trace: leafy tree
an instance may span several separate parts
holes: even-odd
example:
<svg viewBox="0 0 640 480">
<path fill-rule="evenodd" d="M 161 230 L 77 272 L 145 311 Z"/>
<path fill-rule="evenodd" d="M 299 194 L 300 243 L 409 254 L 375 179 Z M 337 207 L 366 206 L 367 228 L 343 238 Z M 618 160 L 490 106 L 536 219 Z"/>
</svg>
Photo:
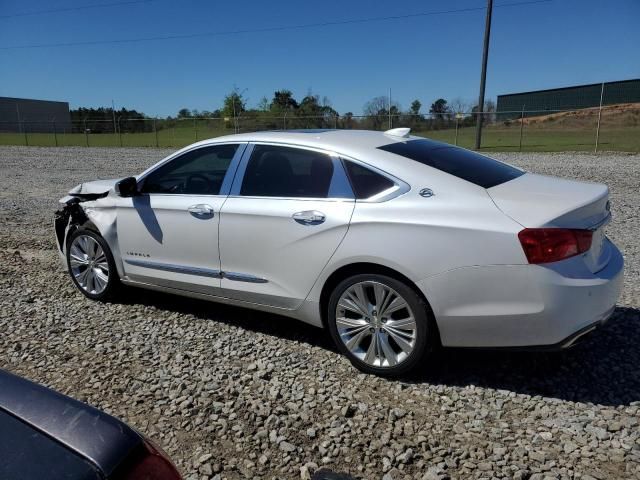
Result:
<svg viewBox="0 0 640 480">
<path fill-rule="evenodd" d="M 341 118 L 341 128 L 348 129 L 353 129 L 356 123 L 353 118 L 353 113 L 351 112 L 346 112 Z"/>
<path fill-rule="evenodd" d="M 414 115 L 418 115 L 420 114 L 420 110 L 422 106 L 421 102 L 417 99 L 411 103 L 410 112 L 410 113 Z"/>
<path fill-rule="evenodd" d="M 319 96 L 310 93 L 302 99 L 296 111 L 299 118 L 297 127 L 302 128 L 325 128 L 334 126 L 337 113 L 330 105 L 327 97 L 324 97 L 321 103 Z"/>
<path fill-rule="evenodd" d="M 237 87 L 235 87 L 230 93 L 226 95 L 223 102 L 222 115 L 229 118 L 234 118 L 238 116 L 246 110 L 246 101 L 243 96 L 239 91 Z"/>
<path fill-rule="evenodd" d="M 450 113 L 450 110 L 445 99 L 439 98 L 431 105 L 429 112 L 431 114 L 437 119 L 441 119 L 445 118 L 446 114 Z"/>
<path fill-rule="evenodd" d="M 187 118 L 192 116 L 192 112 L 187 108 L 184 108 L 180 109 L 177 115 L 177 118 Z"/>
<path fill-rule="evenodd" d="M 296 100 L 295 100 L 291 91 L 286 89 L 282 89 L 274 92 L 274 96 L 271 102 L 270 106 L 270 110 L 277 113 L 289 111 L 297 109 L 299 105 Z"/>
</svg>

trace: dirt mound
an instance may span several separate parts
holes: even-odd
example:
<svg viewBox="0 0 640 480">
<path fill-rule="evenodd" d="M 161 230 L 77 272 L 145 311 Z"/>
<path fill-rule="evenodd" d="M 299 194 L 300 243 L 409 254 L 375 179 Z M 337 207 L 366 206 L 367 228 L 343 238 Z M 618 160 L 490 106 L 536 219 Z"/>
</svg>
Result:
<svg viewBox="0 0 640 480">
<path fill-rule="evenodd" d="M 542 126 L 551 122 L 555 122 L 564 126 L 580 128 L 593 123 L 597 117 L 599 108 L 597 107 L 590 107 L 592 108 L 579 109 L 548 114 L 525 117 L 523 121 L 526 126 Z M 602 120 L 610 124 L 614 123 L 621 126 L 637 125 L 640 124 L 640 103 L 627 103 L 621 104 L 603 106 L 602 111 Z M 516 119 L 511 121 L 519 125 L 521 120 Z"/>
</svg>

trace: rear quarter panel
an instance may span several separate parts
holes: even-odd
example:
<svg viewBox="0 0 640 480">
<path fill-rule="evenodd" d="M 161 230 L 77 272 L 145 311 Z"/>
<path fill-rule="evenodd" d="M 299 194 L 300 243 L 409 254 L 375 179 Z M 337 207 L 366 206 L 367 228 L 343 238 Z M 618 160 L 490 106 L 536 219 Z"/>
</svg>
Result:
<svg viewBox="0 0 640 480">
<path fill-rule="evenodd" d="M 440 188 L 431 181 L 429 185 L 437 193 L 431 198 L 422 198 L 415 186 L 407 193 L 389 201 L 378 203 L 356 202 L 348 233 L 314 288 L 310 299 L 318 300 L 323 283 L 338 268 L 352 263 L 369 262 L 392 268 L 417 283 L 424 278 L 466 266 L 506 264 L 523 264 L 528 263 L 517 238 L 517 233 L 522 227 L 498 210 L 483 188 Z"/>
</svg>

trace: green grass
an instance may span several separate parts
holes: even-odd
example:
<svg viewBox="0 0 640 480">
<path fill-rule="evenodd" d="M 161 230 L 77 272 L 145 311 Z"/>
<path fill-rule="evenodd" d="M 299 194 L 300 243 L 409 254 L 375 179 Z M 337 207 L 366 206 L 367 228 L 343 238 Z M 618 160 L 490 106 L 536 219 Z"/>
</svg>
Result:
<svg viewBox="0 0 640 480">
<path fill-rule="evenodd" d="M 595 144 L 595 130 L 574 130 L 558 128 L 530 128 L 524 127 L 522 141 L 522 151 L 593 151 Z M 602 126 L 600 133 L 598 149 L 604 151 L 617 151 L 640 152 L 640 127 L 620 127 L 608 129 Z M 482 149 L 492 151 L 519 151 L 520 133 L 519 126 L 505 127 L 490 126 L 483 130 L 483 136 Z M 429 138 L 455 144 L 455 130 L 435 130 L 415 133 Z M 457 145 L 467 148 L 472 148 L 475 142 L 475 127 L 467 127 L 459 129 L 458 134 Z"/>
<path fill-rule="evenodd" d="M 222 125 L 201 127 L 196 130 L 190 124 L 173 128 L 161 129 L 156 133 L 90 134 L 76 133 L 72 134 L 32 133 L 0 133 L 0 145 L 67 146 L 115 147 L 182 147 L 196 141 L 232 133 L 233 129 L 226 129 Z M 595 142 L 595 128 L 571 129 L 551 124 L 547 126 L 524 126 L 521 151 L 593 151 Z M 640 126 L 623 127 L 603 124 L 600 131 L 599 150 L 640 152 Z M 489 151 L 519 151 L 520 127 L 516 125 L 509 126 L 491 125 L 484 128 L 482 149 Z M 455 129 L 414 131 L 415 134 L 453 144 L 456 140 Z M 475 138 L 475 127 L 465 127 L 458 130 L 457 144 L 467 148 L 472 148 Z"/>
<path fill-rule="evenodd" d="M 123 147 L 181 147 L 205 139 L 233 133 L 233 130 L 205 128 L 196 129 L 183 127 L 177 127 L 158 130 L 157 135 L 153 132 L 115 134 L 111 133 L 91 133 L 87 134 L 81 133 L 32 133 L 0 133 L 0 145 L 58 146 Z"/>
</svg>

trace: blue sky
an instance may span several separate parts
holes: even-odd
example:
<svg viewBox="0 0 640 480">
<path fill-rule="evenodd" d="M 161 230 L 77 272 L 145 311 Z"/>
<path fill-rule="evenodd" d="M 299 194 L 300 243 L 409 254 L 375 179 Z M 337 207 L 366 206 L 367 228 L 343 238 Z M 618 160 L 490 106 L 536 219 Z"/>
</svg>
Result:
<svg viewBox="0 0 640 480">
<path fill-rule="evenodd" d="M 310 92 L 328 97 L 339 112 L 361 112 L 365 102 L 392 89 L 392 96 L 406 109 L 416 97 L 422 102 L 424 112 L 435 98 L 461 98 L 471 103 L 477 97 L 484 25 L 483 10 L 411 18 L 292 30 L 146 42 L 52 48 L 0 49 L 0 95 L 68 101 L 73 106 L 110 106 L 112 98 L 118 107 L 135 108 L 151 116 L 174 114 L 182 107 L 212 110 L 221 106 L 223 96 L 235 86 L 244 91 L 250 106 L 255 106 L 263 96 L 271 97 L 276 89 L 289 88 L 299 99 Z M 640 77 L 640 0 L 562 0 L 510 7 L 498 7 L 519 0 L 495 0 L 486 94 L 491 99 L 502 93 Z M 483 7 L 486 0 L 406 0 L 402 2 L 353 0 L 291 1 L 270 1 L 155 0 L 141 3 L 0 19 L 0 47 L 251 29 L 468 8 Z M 72 1 L 68 0 L 0 0 L 0 16 L 92 4 L 111 3 L 115 0 Z"/>
</svg>

